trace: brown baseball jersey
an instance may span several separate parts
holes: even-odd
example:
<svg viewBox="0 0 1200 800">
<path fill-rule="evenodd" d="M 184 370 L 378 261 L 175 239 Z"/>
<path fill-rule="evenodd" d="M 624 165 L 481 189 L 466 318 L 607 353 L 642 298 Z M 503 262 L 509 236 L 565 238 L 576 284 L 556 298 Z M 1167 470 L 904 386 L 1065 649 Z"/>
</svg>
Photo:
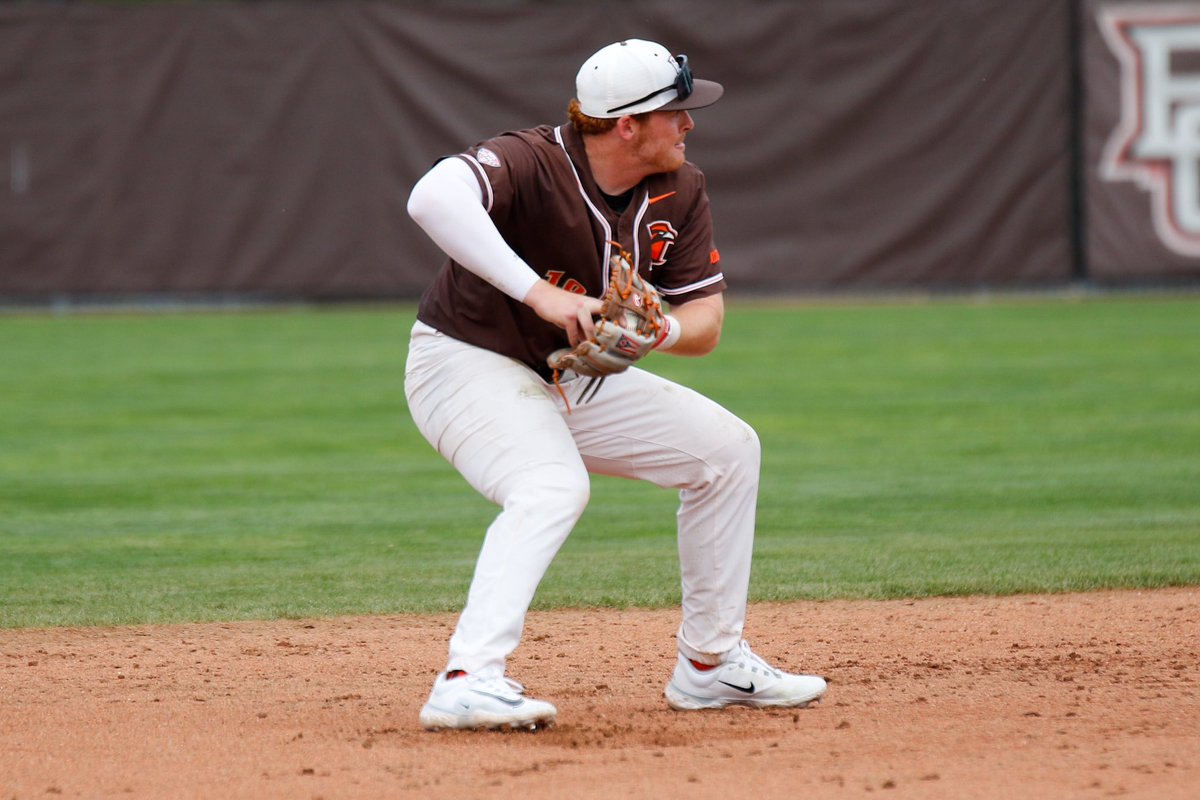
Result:
<svg viewBox="0 0 1200 800">
<path fill-rule="evenodd" d="M 540 277 L 561 288 L 599 298 L 608 284 L 608 257 L 614 250 L 613 241 L 633 255 L 640 274 L 657 288 L 666 302 L 680 304 L 724 291 L 726 287 L 714 242 L 710 206 L 702 171 L 689 162 L 675 172 L 650 175 L 635 187 L 624 210 L 613 210 L 592 177 L 581 136 L 568 124 L 504 133 L 457 155 L 471 166 L 478 179 L 487 212 L 506 242 Z M 545 361 L 551 352 L 570 345 L 565 331 L 541 319 L 531 308 L 511 298 L 454 261 L 448 260 L 420 300 L 418 319 L 452 337 L 521 361 L 549 380 L 552 372 Z"/>
</svg>

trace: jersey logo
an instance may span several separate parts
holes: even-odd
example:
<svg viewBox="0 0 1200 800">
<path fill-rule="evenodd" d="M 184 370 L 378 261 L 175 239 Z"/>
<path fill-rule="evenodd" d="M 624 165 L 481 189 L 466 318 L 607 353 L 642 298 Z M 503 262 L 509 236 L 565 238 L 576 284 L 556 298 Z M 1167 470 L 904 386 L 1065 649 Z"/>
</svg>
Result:
<svg viewBox="0 0 1200 800">
<path fill-rule="evenodd" d="M 1179 67 L 1200 54 L 1200 9 L 1182 5 L 1133 5 L 1105 8 L 1098 13 L 1098 22 L 1106 42 L 1120 63 L 1121 119 L 1107 141 L 1099 165 L 1100 178 L 1109 181 L 1132 181 L 1151 195 L 1151 216 L 1157 236 L 1170 250 L 1185 256 L 1200 257 L 1200 91 L 1195 72 Z"/>
<path fill-rule="evenodd" d="M 666 261 L 668 251 L 678 237 L 678 232 L 667 220 L 657 220 L 648 223 L 647 228 L 650 239 L 650 248 L 651 266 L 662 266 Z"/>
<path fill-rule="evenodd" d="M 481 147 L 477 150 L 476 155 L 477 160 L 484 165 L 497 168 L 501 166 L 500 158 L 490 149 Z"/>
</svg>

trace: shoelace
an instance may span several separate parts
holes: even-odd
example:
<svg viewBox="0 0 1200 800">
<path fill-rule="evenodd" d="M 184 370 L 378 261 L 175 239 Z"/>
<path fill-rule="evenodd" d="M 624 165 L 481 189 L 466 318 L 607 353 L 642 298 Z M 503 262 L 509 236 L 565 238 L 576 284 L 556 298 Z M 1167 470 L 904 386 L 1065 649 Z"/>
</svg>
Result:
<svg viewBox="0 0 1200 800">
<path fill-rule="evenodd" d="M 469 674 L 466 679 L 479 688 L 496 695 L 510 695 L 518 696 L 524 694 L 524 687 L 518 682 L 506 676 L 488 677 L 480 677 Z"/>
<path fill-rule="evenodd" d="M 761 667 L 767 674 L 777 678 L 781 676 L 780 671 L 772 667 L 759 656 L 752 651 L 747 641 L 743 640 L 740 645 L 743 659 Z M 743 660 L 742 667 L 747 666 Z"/>
</svg>

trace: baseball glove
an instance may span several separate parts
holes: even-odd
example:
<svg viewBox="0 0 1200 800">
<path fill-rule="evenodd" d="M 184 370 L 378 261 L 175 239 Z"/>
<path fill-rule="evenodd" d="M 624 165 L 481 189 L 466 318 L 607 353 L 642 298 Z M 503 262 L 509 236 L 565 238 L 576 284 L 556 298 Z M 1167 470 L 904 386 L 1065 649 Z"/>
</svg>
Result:
<svg viewBox="0 0 1200 800">
<path fill-rule="evenodd" d="M 637 273 L 629 253 L 619 249 L 610 259 L 610 279 L 592 336 L 572 348 L 558 349 L 547 358 L 548 365 L 555 370 L 555 384 L 561 371 L 570 370 L 579 375 L 595 379 L 622 372 L 646 355 L 663 341 L 668 331 L 668 324 L 664 316 L 658 292 Z"/>
</svg>

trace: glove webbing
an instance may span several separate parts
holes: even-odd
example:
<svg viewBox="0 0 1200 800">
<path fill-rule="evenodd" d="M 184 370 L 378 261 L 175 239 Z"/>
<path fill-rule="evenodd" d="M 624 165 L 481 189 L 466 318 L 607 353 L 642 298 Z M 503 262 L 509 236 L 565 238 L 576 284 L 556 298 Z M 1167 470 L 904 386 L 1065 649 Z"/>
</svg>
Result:
<svg viewBox="0 0 1200 800">
<path fill-rule="evenodd" d="M 609 240 L 609 244 L 617 248 L 620 259 L 627 265 L 626 269 L 612 268 L 609 290 L 604 298 L 606 303 L 611 302 L 610 292 L 617 294 L 622 301 L 627 301 L 633 293 L 637 267 L 634 262 L 632 254 L 622 248 L 619 242 Z M 666 320 L 661 313 L 661 304 L 656 295 L 651 297 L 649 303 L 644 295 L 643 302 L 647 309 L 657 308 L 659 313 L 651 316 L 647 320 L 650 330 L 657 336 L 655 348 L 665 339 L 669 332 L 669 323 L 660 325 L 659 320 Z M 580 404 L 585 404 L 593 399 L 607 376 L 590 377 L 581 395 Z M 564 403 L 569 415 L 572 407 L 560 382 L 560 370 L 555 368 L 551 378 Z M 625 285 L 621 284 L 622 273 L 625 275 Z"/>
<path fill-rule="evenodd" d="M 631 317 L 637 318 L 637 336 L 652 341 L 651 349 L 658 347 L 670 332 L 671 326 L 662 313 L 662 304 L 656 291 L 647 284 L 642 284 L 632 254 L 627 251 L 616 241 L 609 241 L 610 245 L 617 249 L 617 254 L 610 258 L 610 280 L 604 294 L 599 316 L 601 325 L 607 324 L 616 325 L 618 331 L 629 330 L 627 326 Z M 596 394 L 607 375 L 589 375 L 588 384 L 583 387 L 580 403 L 588 403 Z M 553 373 L 553 382 L 566 408 L 566 413 L 571 414 L 571 405 L 559 380 L 561 370 L 556 366 Z M 611 341 L 601 342 L 593 335 L 587 340 L 604 354 Z M 646 289 L 639 290 L 637 285 L 646 285 Z M 630 305 L 638 307 L 638 311 L 632 311 Z M 631 303 L 629 297 L 638 294 Z"/>
</svg>

